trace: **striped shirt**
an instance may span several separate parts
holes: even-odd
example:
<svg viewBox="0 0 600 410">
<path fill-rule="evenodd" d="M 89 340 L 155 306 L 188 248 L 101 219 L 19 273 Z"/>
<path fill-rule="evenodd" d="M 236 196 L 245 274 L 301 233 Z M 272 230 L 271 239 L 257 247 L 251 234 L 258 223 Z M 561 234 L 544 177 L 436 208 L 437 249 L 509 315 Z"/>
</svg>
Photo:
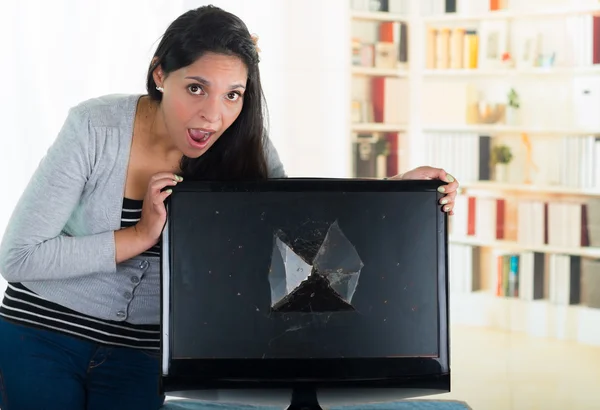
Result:
<svg viewBox="0 0 600 410">
<path fill-rule="evenodd" d="M 101 344 L 155 350 L 160 348 L 160 325 L 137 325 L 128 323 L 105 320 L 82 314 L 55 303 L 48 301 L 25 287 L 22 283 L 9 283 L 0 308 L 0 316 L 27 325 L 53 330 Z M 121 228 L 133 226 L 141 219 L 142 201 L 124 198 L 121 216 Z M 143 255 L 156 257 L 161 255 L 160 242 L 142 254 Z"/>
<path fill-rule="evenodd" d="M 140 220 L 143 202 L 140 200 L 133 200 L 125 198 L 123 203 L 123 207 L 121 215 L 121 227 L 124 228 L 128 227 L 133 226 Z M 157 244 L 142 254 L 142 255 L 147 256 L 153 256 L 158 257 L 161 253 L 160 244 L 160 240 Z"/>
</svg>

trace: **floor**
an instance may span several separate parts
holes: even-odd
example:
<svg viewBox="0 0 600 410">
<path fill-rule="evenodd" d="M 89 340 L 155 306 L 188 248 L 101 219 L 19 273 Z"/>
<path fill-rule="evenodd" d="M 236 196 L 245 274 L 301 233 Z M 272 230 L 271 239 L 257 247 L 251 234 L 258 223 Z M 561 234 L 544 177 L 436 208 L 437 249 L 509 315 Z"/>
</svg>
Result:
<svg viewBox="0 0 600 410">
<path fill-rule="evenodd" d="M 453 399 L 466 401 L 473 410 L 575 410 L 600 409 L 600 347 L 590 346 L 575 343 L 535 338 L 524 335 L 480 328 L 453 326 L 451 338 L 451 355 L 452 393 L 434 396 L 437 399 Z"/>
<path fill-rule="evenodd" d="M 524 335 L 477 327 L 453 326 L 451 336 L 452 393 L 422 398 L 440 400 L 448 399 L 464 401 L 474 410 L 600 410 L 600 347 L 590 346 L 569 342 L 536 338 Z"/>
</svg>

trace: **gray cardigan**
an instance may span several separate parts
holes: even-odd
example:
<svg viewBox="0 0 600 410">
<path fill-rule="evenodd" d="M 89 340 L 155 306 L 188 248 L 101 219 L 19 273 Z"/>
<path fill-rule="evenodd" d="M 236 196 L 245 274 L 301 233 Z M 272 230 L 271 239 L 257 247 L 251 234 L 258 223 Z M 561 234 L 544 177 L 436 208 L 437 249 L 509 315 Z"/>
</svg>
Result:
<svg viewBox="0 0 600 410">
<path fill-rule="evenodd" d="M 126 321 L 136 324 L 159 324 L 159 257 L 136 257 L 117 265 L 115 261 L 115 245 L 113 231 L 120 229 L 122 204 L 137 102 L 141 95 L 110 95 L 86 101 L 72 108 L 60 132 L 30 180 L 10 219 L 0 247 L 0 273 L 9 282 L 19 282 L 46 299 L 87 315 L 114 321 Z M 277 152 L 268 138 L 266 142 L 270 178 L 286 177 Z M 127 297 L 128 292 L 135 295 L 131 301 Z"/>
</svg>

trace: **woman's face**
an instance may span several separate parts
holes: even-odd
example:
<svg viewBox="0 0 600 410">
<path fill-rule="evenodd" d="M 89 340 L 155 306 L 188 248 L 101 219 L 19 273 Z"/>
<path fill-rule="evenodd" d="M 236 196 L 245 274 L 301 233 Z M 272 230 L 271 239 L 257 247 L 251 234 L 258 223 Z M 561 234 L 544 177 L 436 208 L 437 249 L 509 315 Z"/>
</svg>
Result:
<svg viewBox="0 0 600 410">
<path fill-rule="evenodd" d="M 166 130 L 176 147 L 188 158 L 197 158 L 206 152 L 241 113 L 248 74 L 247 68 L 239 57 L 210 53 L 206 53 L 192 64 L 171 73 L 165 77 L 160 67 L 153 73 L 156 84 L 164 88 L 161 109 Z"/>
</svg>

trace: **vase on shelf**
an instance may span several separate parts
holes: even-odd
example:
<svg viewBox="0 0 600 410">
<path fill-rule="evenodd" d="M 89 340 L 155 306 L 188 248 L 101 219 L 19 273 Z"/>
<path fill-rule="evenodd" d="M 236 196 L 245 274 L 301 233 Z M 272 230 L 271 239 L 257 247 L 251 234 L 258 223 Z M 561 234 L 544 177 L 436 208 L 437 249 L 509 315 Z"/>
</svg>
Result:
<svg viewBox="0 0 600 410">
<path fill-rule="evenodd" d="M 518 119 L 519 113 L 519 109 L 511 106 L 507 106 L 509 107 L 506 107 L 505 116 L 505 124 L 508 126 L 517 126 L 519 121 Z"/>
<path fill-rule="evenodd" d="M 506 163 L 497 163 L 496 162 L 494 171 L 495 181 L 499 183 L 507 183 L 508 181 L 508 164 Z"/>
</svg>

